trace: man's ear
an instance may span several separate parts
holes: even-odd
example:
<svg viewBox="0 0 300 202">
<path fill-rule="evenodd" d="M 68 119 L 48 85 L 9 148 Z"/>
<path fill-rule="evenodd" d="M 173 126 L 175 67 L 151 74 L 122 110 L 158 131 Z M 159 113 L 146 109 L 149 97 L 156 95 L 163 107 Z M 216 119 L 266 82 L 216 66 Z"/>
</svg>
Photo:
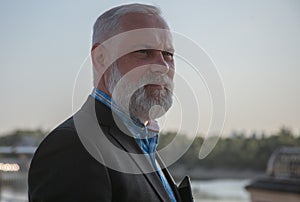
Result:
<svg viewBox="0 0 300 202">
<path fill-rule="evenodd" d="M 105 71 L 108 67 L 108 54 L 106 48 L 101 45 L 99 45 L 92 49 L 91 54 L 92 63 L 94 68 L 95 73 L 99 76 L 103 75 Z"/>
<path fill-rule="evenodd" d="M 93 67 L 93 77 L 94 87 L 96 87 L 100 90 L 101 90 L 107 94 L 110 95 L 108 89 L 108 71 L 106 71 L 109 65 L 109 60 L 108 53 L 105 47 L 101 45 L 97 45 L 99 46 L 93 47 L 91 52 L 91 56 Z"/>
</svg>

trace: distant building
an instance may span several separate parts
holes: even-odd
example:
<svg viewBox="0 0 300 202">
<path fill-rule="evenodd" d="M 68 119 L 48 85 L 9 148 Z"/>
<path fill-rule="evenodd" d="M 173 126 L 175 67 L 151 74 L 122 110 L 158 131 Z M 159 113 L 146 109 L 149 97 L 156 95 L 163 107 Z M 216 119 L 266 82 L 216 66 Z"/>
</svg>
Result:
<svg viewBox="0 0 300 202">
<path fill-rule="evenodd" d="M 267 175 L 253 180 L 251 184 L 247 185 L 246 188 L 250 193 L 252 202 L 300 202 L 300 147 L 281 147 L 275 150 L 269 159 L 267 169 Z"/>
</svg>

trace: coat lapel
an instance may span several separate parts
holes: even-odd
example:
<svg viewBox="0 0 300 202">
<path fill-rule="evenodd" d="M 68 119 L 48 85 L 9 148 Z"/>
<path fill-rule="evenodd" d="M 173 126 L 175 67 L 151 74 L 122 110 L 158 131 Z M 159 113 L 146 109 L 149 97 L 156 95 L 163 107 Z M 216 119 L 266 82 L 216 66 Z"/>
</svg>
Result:
<svg viewBox="0 0 300 202">
<path fill-rule="evenodd" d="M 181 199 L 180 195 L 178 191 L 178 188 L 175 182 L 175 181 L 169 172 L 166 166 L 162 160 L 158 152 L 156 152 L 156 157 L 159 164 L 162 169 L 163 172 L 171 187 L 174 194 L 176 198 L 177 202 L 182 202 Z"/>
<path fill-rule="evenodd" d="M 129 136 L 115 128 L 111 128 L 111 134 L 114 138 L 120 145 L 124 151 L 128 152 L 128 154 L 132 160 L 133 161 L 135 162 L 140 171 L 140 172 L 147 180 L 151 185 L 151 186 L 159 196 L 163 202 L 168 202 L 171 200 L 170 199 L 156 171 L 155 173 L 153 167 L 145 156 L 135 140 L 135 139 Z M 134 155 L 137 154 L 141 154 L 137 156 Z"/>
</svg>

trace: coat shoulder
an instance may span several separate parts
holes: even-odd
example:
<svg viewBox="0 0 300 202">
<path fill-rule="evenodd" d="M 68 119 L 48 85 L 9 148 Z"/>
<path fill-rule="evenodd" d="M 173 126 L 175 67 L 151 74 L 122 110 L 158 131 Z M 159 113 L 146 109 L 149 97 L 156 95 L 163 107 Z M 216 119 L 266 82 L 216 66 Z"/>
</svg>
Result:
<svg viewBox="0 0 300 202">
<path fill-rule="evenodd" d="M 90 193 L 99 201 L 109 201 L 110 197 L 110 181 L 106 167 L 101 164 L 92 157 L 86 150 L 82 144 L 77 134 L 73 118 L 69 118 L 51 132 L 49 134 L 41 143 L 36 151 L 31 163 L 28 179 L 29 191 L 29 201 L 95 201 L 93 200 L 88 200 L 88 193 Z M 96 194 L 96 187 L 104 190 L 107 194 L 104 195 Z M 95 186 L 91 186 L 92 183 Z"/>
</svg>

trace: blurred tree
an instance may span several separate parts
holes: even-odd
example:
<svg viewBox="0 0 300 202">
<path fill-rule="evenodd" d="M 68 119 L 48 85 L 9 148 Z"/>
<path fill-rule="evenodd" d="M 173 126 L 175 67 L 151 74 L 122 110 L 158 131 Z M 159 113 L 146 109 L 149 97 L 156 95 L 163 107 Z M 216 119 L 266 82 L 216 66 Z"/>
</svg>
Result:
<svg viewBox="0 0 300 202">
<path fill-rule="evenodd" d="M 195 166 L 199 167 L 208 168 L 234 169 L 235 170 L 250 170 L 265 171 L 268 159 L 275 149 L 280 146 L 296 146 L 300 147 L 300 137 L 295 137 L 290 129 L 283 127 L 278 130 L 278 132 L 270 136 L 264 135 L 259 138 L 256 134 L 249 137 L 242 133 L 237 134 L 237 133 L 230 138 L 220 138 L 216 146 L 210 154 L 205 159 L 201 160 L 198 159 L 198 155 L 202 144 L 204 140 L 202 137 L 196 137 L 187 152 L 176 162 L 174 166 L 179 165 L 184 166 L 189 169 Z M 176 137 L 176 133 L 169 132 L 160 136 L 160 141 L 159 150 L 169 144 Z M 183 143 L 187 141 L 188 137 L 181 134 L 180 138 Z"/>
</svg>

